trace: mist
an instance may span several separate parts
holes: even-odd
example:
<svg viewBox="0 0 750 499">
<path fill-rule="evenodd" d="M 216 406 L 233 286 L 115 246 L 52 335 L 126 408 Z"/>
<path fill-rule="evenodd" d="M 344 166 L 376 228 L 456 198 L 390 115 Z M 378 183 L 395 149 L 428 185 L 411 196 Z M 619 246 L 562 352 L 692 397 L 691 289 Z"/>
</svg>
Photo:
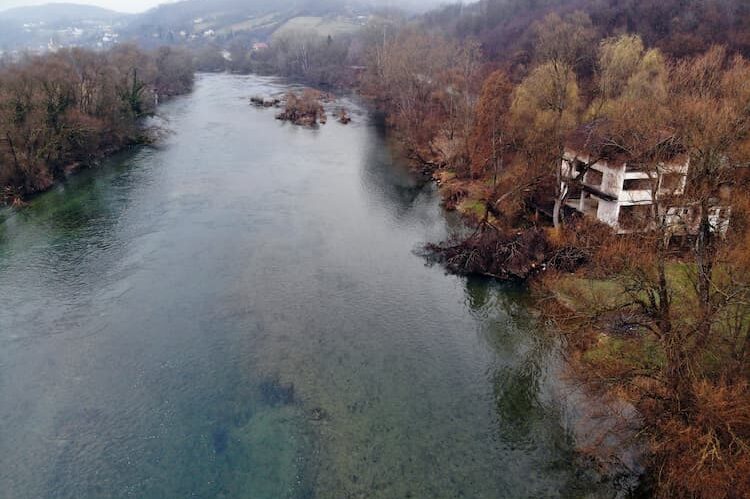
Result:
<svg viewBox="0 0 750 499">
<path fill-rule="evenodd" d="M 166 3 L 155 0 L 110 0 L 90 1 L 86 0 L 66 2 L 57 2 L 45 0 L 0 0 L 0 11 L 12 8 L 42 5 L 53 3 L 74 3 L 84 5 L 90 5 L 109 9 L 125 13 L 137 13 L 145 11 L 156 6 L 161 3 Z"/>
<path fill-rule="evenodd" d="M 43 5 L 51 3 L 73 3 L 83 5 L 89 5 L 108 9 L 124 13 L 140 13 L 161 5 L 171 3 L 177 3 L 181 0 L 72 0 L 66 1 L 44 0 L 0 0 L 0 11 L 13 8 Z M 369 0 L 361 3 L 373 4 L 381 6 L 407 8 L 414 10 L 425 10 L 443 4 L 450 3 L 443 0 Z M 253 0 L 247 0 L 248 7 L 253 5 Z"/>
</svg>

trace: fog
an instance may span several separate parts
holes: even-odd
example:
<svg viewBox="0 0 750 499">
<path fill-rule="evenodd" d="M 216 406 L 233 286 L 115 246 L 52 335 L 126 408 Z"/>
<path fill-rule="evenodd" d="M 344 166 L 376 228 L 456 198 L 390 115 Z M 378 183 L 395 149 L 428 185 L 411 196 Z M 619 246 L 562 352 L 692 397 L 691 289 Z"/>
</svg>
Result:
<svg viewBox="0 0 750 499">
<path fill-rule="evenodd" d="M 126 13 L 133 13 L 142 12 L 161 4 L 168 3 L 174 3 L 178 0 L 71 0 L 64 1 L 46 0 L 0 0 L 0 11 L 11 8 L 38 5 L 42 5 L 50 3 L 71 3 L 92 5 Z M 456 3 L 455 1 L 437 0 L 369 0 L 369 3 L 376 3 L 388 6 L 399 7 L 407 5 L 411 8 L 430 7 L 448 3 Z M 248 0 L 248 4 L 252 4 L 252 0 Z"/>
<path fill-rule="evenodd" d="M 67 2 L 57 2 L 46 0 L 0 0 L 0 10 L 4 10 L 10 8 L 37 5 L 42 5 L 50 3 L 73 3 L 91 5 L 102 7 L 122 12 L 131 13 L 141 12 L 165 2 L 157 0 L 97 0 L 93 1 L 89 0 L 74 0 Z"/>
</svg>

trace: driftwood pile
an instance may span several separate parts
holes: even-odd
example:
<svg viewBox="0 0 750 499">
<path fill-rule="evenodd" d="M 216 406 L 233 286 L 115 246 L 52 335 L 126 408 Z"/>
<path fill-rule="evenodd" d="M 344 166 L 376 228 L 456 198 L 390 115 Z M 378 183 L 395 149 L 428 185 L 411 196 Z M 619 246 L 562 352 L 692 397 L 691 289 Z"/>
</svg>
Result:
<svg viewBox="0 0 750 499">
<path fill-rule="evenodd" d="M 281 104 L 281 100 L 274 97 L 270 97 L 254 96 L 250 98 L 251 104 L 257 107 L 264 107 L 268 108 L 273 107 L 277 107 Z"/>
<path fill-rule="evenodd" d="M 305 126 L 313 126 L 319 123 L 326 124 L 327 118 L 322 102 L 323 94 L 311 89 L 306 89 L 300 95 L 294 92 L 290 92 L 286 95 L 284 110 L 276 116 L 277 119 L 292 122 L 293 124 Z"/>
<path fill-rule="evenodd" d="M 532 228 L 521 230 L 502 230 L 485 225 L 466 238 L 426 246 L 426 257 L 445 266 L 448 271 L 460 275 L 483 275 L 505 281 L 523 281 L 548 268 L 571 273 L 585 263 L 589 256 L 584 250 L 567 245 L 558 245 L 551 243 L 544 230 L 540 228 Z"/>
<path fill-rule="evenodd" d="M 328 120 L 325 105 L 335 101 L 335 96 L 312 89 L 306 89 L 301 92 L 292 91 L 286 94 L 283 100 L 255 97 L 250 100 L 255 105 L 261 107 L 284 107 L 276 116 L 277 120 L 287 121 L 297 125 L 313 127 L 319 124 L 326 124 Z M 346 124 L 351 123 L 351 118 L 345 108 L 341 107 L 335 113 L 335 117 L 339 123 Z"/>
</svg>

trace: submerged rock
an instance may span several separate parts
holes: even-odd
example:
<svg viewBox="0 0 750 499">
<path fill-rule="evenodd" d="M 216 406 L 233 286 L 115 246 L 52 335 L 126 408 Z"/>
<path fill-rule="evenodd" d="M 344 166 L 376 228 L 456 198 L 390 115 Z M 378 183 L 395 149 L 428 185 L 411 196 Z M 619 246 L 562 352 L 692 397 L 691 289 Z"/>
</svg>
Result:
<svg viewBox="0 0 750 499">
<path fill-rule="evenodd" d="M 265 404 L 272 406 L 285 405 L 292 404 L 294 401 L 294 386 L 292 383 L 286 384 L 282 384 L 277 377 L 262 381 L 259 387 L 262 399 Z"/>
<path fill-rule="evenodd" d="M 226 427 L 221 427 L 215 428 L 212 434 L 212 442 L 214 450 L 216 454 L 223 454 L 227 449 L 229 441 L 229 433 Z"/>
<path fill-rule="evenodd" d="M 310 420 L 318 422 L 323 421 L 329 418 L 328 414 L 325 410 L 320 407 L 314 407 L 310 412 Z"/>
</svg>

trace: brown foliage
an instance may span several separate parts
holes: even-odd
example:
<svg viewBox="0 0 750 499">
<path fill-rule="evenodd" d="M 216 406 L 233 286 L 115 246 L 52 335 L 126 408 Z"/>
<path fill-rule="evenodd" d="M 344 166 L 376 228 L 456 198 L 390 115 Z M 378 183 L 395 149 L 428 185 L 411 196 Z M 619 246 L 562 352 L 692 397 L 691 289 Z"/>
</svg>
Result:
<svg viewBox="0 0 750 499">
<path fill-rule="evenodd" d="M 476 116 L 474 125 L 470 139 L 470 150 L 471 172 L 474 177 L 479 177 L 491 170 L 494 180 L 504 167 L 504 157 L 508 152 L 512 142 L 507 114 L 511 105 L 513 87 L 505 72 L 499 70 L 492 73 L 484 82 L 475 110 Z"/>
<path fill-rule="evenodd" d="M 652 20 L 634 18 L 638 11 L 665 12 L 661 4 L 676 6 L 678 1 L 597 2 L 579 1 L 568 7 L 588 6 L 590 15 L 534 13 L 523 28 L 527 52 L 508 75 L 496 70 L 485 79 L 480 92 L 456 71 L 455 43 L 441 37 L 410 29 L 382 41 L 370 72 L 390 113 L 391 122 L 403 135 L 416 156 L 450 172 L 440 186 L 449 208 L 463 202 L 477 217 L 477 228 L 470 236 L 427 247 L 431 256 L 452 272 L 521 280 L 544 274 L 546 285 L 554 288 L 569 271 L 601 280 L 594 292 L 571 295 L 578 308 L 560 300 L 548 308 L 558 325 L 577 333 L 578 358 L 587 378 L 627 399 L 640 411 L 651 436 L 655 492 L 664 497 L 741 497 L 749 495 L 748 471 L 750 344 L 750 248 L 746 165 L 750 164 L 750 63 L 725 48 L 711 47 L 710 39 L 726 36 L 739 45 L 738 28 L 725 16 L 729 11 L 745 19 L 750 11 L 734 1 L 684 2 L 668 17 L 670 26 L 653 29 Z M 650 189 L 652 203 L 638 214 L 643 230 L 619 236 L 602 224 L 561 215 L 572 186 L 583 190 L 587 168 L 603 159 L 636 165 L 642 179 L 658 179 Z M 562 157 L 571 139 L 583 132 L 586 157 L 582 175 L 563 181 Z M 683 158 L 691 160 L 685 193 L 662 187 L 663 172 Z M 602 33 L 598 27 L 620 25 L 621 20 L 606 17 L 625 12 L 631 24 L 642 27 L 643 36 L 623 35 L 596 43 Z M 672 207 L 695 212 L 697 231 L 676 232 L 669 219 Z M 708 214 L 719 203 L 732 204 L 730 231 L 722 233 Z M 524 202 L 545 211 L 551 205 L 556 231 L 539 228 Z M 688 13 L 699 13 L 708 26 L 728 25 L 728 32 L 706 34 L 704 25 L 688 27 Z M 697 54 L 682 60 L 669 60 L 675 52 Z M 524 12 L 529 10 L 516 0 L 506 0 Z M 530 2 L 553 10 L 552 2 Z M 467 108 L 474 112 L 473 120 L 466 119 Z"/>
<path fill-rule="evenodd" d="M 369 49 L 370 63 L 363 79 L 363 88 L 365 92 L 377 98 L 385 107 L 389 124 L 396 129 L 409 155 L 420 163 L 434 168 L 449 165 L 461 173 L 468 171 L 468 141 L 474 118 L 474 108 L 481 58 L 479 45 L 471 40 L 458 41 L 424 31 L 408 27 L 394 33 L 384 27 L 380 38 L 373 41 Z"/>
<path fill-rule="evenodd" d="M 322 93 L 312 89 L 306 89 L 300 94 L 290 92 L 286 95 L 284 108 L 282 112 L 277 115 L 277 119 L 291 122 L 298 125 L 313 126 L 319 123 L 323 124 L 327 120 L 322 101 L 324 97 Z"/>
<path fill-rule="evenodd" d="M 494 58 L 522 60 L 534 50 L 535 25 L 552 11 L 559 16 L 579 10 L 587 13 L 591 19 L 591 26 L 598 37 L 625 32 L 638 34 L 651 46 L 659 47 L 668 55 L 676 57 L 690 56 L 701 53 L 713 44 L 725 44 L 735 51 L 750 55 L 750 39 L 747 28 L 750 15 L 750 8 L 744 0 L 538 0 L 484 0 L 474 9 L 464 9 L 464 18 L 459 18 L 454 14 L 442 20 L 443 25 L 451 26 L 459 36 L 471 35 L 479 38 L 488 53 Z M 433 24 L 441 21 L 440 17 L 432 15 Z M 451 13 L 446 7 L 446 14 Z"/>
<path fill-rule="evenodd" d="M 0 68 L 0 185 L 6 194 L 0 201 L 12 202 L 17 198 L 48 188 L 55 180 L 78 166 L 87 165 L 109 152 L 140 140 L 139 119 L 153 111 L 157 95 L 165 97 L 190 90 L 194 73 L 183 53 L 169 49 L 160 50 L 156 55 L 143 52 L 132 46 L 124 45 L 110 51 L 102 53 L 73 49 L 28 59 Z"/>
<path fill-rule="evenodd" d="M 750 493 L 750 391 L 746 382 L 735 383 L 700 381 L 693 386 L 694 404 L 689 410 L 676 414 L 660 411 L 651 416 L 659 422 L 653 427 L 652 447 L 653 451 L 652 462 L 657 497 L 707 497 L 719 499 L 748 497 Z"/>
<path fill-rule="evenodd" d="M 426 248 L 431 255 L 451 272 L 463 275 L 483 275 L 504 280 L 526 279 L 533 273 L 542 269 L 549 253 L 549 244 L 542 230 L 530 230 L 517 232 L 488 229 L 479 231 L 469 238 L 440 245 L 430 245 Z"/>
</svg>

